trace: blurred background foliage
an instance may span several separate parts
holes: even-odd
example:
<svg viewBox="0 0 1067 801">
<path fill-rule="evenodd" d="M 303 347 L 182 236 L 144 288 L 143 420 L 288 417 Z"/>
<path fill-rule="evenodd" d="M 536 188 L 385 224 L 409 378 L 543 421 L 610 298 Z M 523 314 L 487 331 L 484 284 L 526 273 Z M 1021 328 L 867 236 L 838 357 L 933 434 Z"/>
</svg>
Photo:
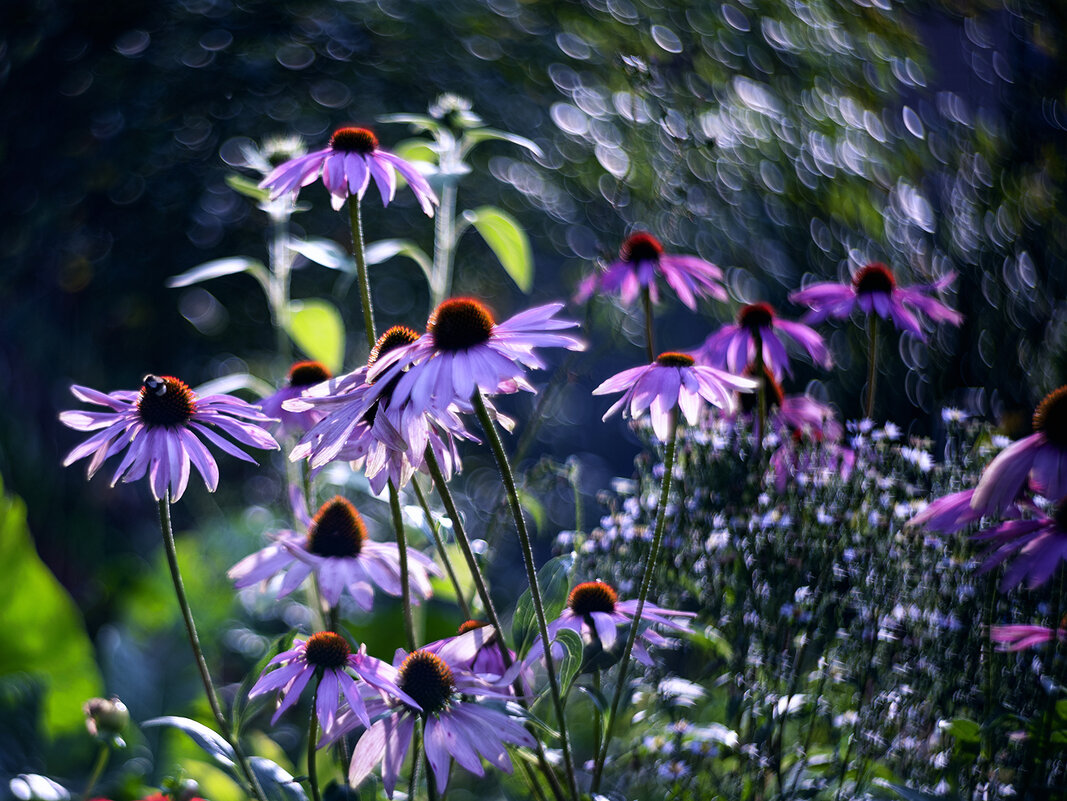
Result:
<svg viewBox="0 0 1067 801">
<path fill-rule="evenodd" d="M 107 679 L 138 663 L 145 688 L 135 715 L 163 712 L 160 688 L 178 668 L 147 643 L 173 610 L 151 578 L 159 573 L 154 511 L 143 486 L 113 490 L 59 464 L 77 438 L 57 424 L 73 381 L 106 390 L 134 387 L 146 371 L 176 374 L 195 384 L 245 369 L 272 381 L 281 375 L 266 305 L 246 276 L 231 276 L 202 287 L 168 290 L 164 280 L 207 260 L 240 254 L 266 260 L 265 218 L 225 180 L 242 166 L 242 146 L 279 134 L 299 134 L 314 149 L 341 123 L 368 124 L 387 113 L 421 113 L 444 91 L 465 96 L 490 126 L 532 138 L 541 156 L 496 141 L 481 145 L 460 188 L 461 209 L 491 203 L 514 215 L 528 230 L 537 267 L 532 301 L 567 297 L 599 258 L 610 258 L 634 226 L 652 230 L 672 252 L 694 252 L 724 267 L 735 304 L 764 299 L 794 317 L 785 295 L 808 280 L 842 278 L 870 259 L 888 262 L 904 283 L 925 283 L 951 269 L 960 273 L 949 300 L 967 316 L 963 328 L 931 331 L 929 343 L 891 338 L 900 359 L 887 359 L 895 421 L 928 434 L 943 402 L 995 417 L 1019 433 L 1035 400 L 1065 379 L 1065 171 L 1067 11 L 1060 1 L 731 0 L 723 4 L 659 0 L 348 0 L 169 0 L 161 1 L 7 0 L 0 9 L 0 392 L 0 472 L 7 492 L 24 498 L 37 549 L 82 609 Z M 585 312 L 592 353 L 569 361 L 525 453 L 578 460 L 588 516 L 597 512 L 592 496 L 614 474 L 627 473 L 637 440 L 606 436 L 588 387 L 641 359 L 639 320 L 601 302 Z M 282 469 L 265 476 L 230 463 L 219 498 L 194 491 L 176 512 L 179 528 L 226 517 L 221 508 L 253 507 L 218 536 L 244 526 L 247 546 L 268 524 L 253 516 L 281 496 Z M 839 368 L 830 374 L 802 368 L 796 386 L 836 403 L 845 417 L 859 415 L 864 341 L 855 324 L 828 329 Z M 418 267 L 401 259 L 373 275 L 381 328 L 393 321 L 421 325 L 429 294 Z M 456 289 L 491 299 L 501 317 L 527 303 L 475 236 L 459 245 Z M 433 230 L 407 193 L 385 214 L 374 199 L 364 205 L 369 238 L 404 237 L 430 249 Z M 660 315 L 659 340 L 666 348 L 695 347 L 732 309 L 707 305 L 697 318 L 674 306 Z M 547 490 L 543 536 L 574 523 L 572 493 L 557 471 L 542 466 L 531 473 L 534 490 Z M 304 194 L 315 206 L 294 218 L 294 232 L 347 242 L 345 215 L 331 213 L 317 185 Z M 486 526 L 497 499 L 493 473 L 472 459 L 465 479 L 471 509 Z M 294 274 L 294 298 L 328 295 L 338 275 L 310 266 Z M 217 631 L 229 613 L 231 594 L 219 571 L 205 574 L 205 602 L 218 595 Z M 362 354 L 358 301 L 348 294 L 349 368 Z M 385 148 L 413 135 L 405 125 L 377 128 Z M 203 545 L 205 566 L 237 559 Z M 241 649 L 223 640 L 215 664 Z M 528 415 L 536 400 L 518 399 L 512 411 Z"/>
</svg>

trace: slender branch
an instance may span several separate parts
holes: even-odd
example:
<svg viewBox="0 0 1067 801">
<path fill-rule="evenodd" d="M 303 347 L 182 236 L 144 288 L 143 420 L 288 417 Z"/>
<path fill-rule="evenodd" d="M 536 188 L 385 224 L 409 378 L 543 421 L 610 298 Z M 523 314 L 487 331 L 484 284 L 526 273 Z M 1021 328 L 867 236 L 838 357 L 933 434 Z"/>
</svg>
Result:
<svg viewBox="0 0 1067 801">
<path fill-rule="evenodd" d="M 354 196 L 349 196 L 348 205 L 353 244 L 352 248 L 357 270 L 357 281 L 359 288 L 363 313 L 365 332 L 369 349 L 373 349 L 377 338 L 375 328 L 368 270 L 365 255 L 364 239 L 359 198 Z"/>
<path fill-rule="evenodd" d="M 868 380 L 867 385 L 868 393 L 866 401 L 865 415 L 867 419 L 873 419 L 874 402 L 877 377 L 877 349 L 878 315 L 872 311 L 868 316 Z"/>
<path fill-rule="evenodd" d="M 318 784 L 315 744 L 318 736 L 317 700 L 321 684 L 321 675 L 316 675 L 316 688 L 313 696 L 309 720 L 307 755 L 307 767 L 309 786 L 311 791 L 312 801 L 321 801 L 321 797 Z"/>
<path fill-rule="evenodd" d="M 108 762 L 111 748 L 109 743 L 102 742 L 95 762 L 91 773 L 81 797 L 82 800 L 89 799 L 91 791 L 95 786 Z"/>
<path fill-rule="evenodd" d="M 253 793 L 259 801 L 265 801 L 265 796 L 252 770 L 247 758 L 234 737 L 217 697 L 204 655 L 199 640 L 192 612 L 187 599 L 178 563 L 171 522 L 169 492 L 167 496 L 159 501 L 159 515 L 165 550 L 174 588 L 194 657 L 208 701 L 220 732 L 233 750 L 241 770 Z"/>
<path fill-rule="evenodd" d="M 506 491 L 522 549 L 525 567 L 541 640 L 544 645 L 543 652 L 550 691 L 559 726 L 560 742 L 564 765 L 572 795 L 577 800 L 579 795 L 566 724 L 563 701 L 551 651 L 551 642 L 548 631 L 543 602 L 538 584 L 534 556 L 511 468 L 498 433 L 479 390 L 477 388 L 472 397 L 474 408 L 494 454 Z"/>
<path fill-rule="evenodd" d="M 643 566 L 638 601 L 619 665 L 619 674 L 608 715 L 602 746 L 594 765 L 591 792 L 596 793 L 599 788 L 622 696 L 626 687 L 629 662 L 639 631 L 642 613 L 651 588 L 665 528 L 667 509 L 676 452 L 678 423 L 677 410 L 673 410 L 669 436 L 664 459 L 664 471 L 657 511 L 657 519 L 652 544 Z"/>
<path fill-rule="evenodd" d="M 457 577 L 440 534 L 434 522 L 431 509 L 417 479 L 413 477 L 411 482 L 420 505 L 425 515 L 438 552 L 441 558 L 450 581 L 455 591 L 457 603 L 465 620 L 473 619 L 461 585 Z"/>
<path fill-rule="evenodd" d="M 757 421 L 755 443 L 755 457 L 753 463 L 755 470 L 762 450 L 766 428 L 767 410 L 767 400 L 765 374 L 765 364 L 763 356 L 763 342 L 761 333 L 758 327 L 754 327 L 752 331 L 753 344 L 755 352 L 755 366 L 757 386 Z"/>
<path fill-rule="evenodd" d="M 650 288 L 646 286 L 642 291 L 642 298 L 645 323 L 646 345 L 646 353 L 649 364 L 655 360 L 655 353 L 653 337 L 653 311 Z"/>
<path fill-rule="evenodd" d="M 398 491 L 390 478 L 388 482 L 389 500 L 399 558 L 402 607 L 408 651 L 413 652 L 416 648 L 416 641 L 411 599 L 410 580 L 406 539 Z"/>
</svg>

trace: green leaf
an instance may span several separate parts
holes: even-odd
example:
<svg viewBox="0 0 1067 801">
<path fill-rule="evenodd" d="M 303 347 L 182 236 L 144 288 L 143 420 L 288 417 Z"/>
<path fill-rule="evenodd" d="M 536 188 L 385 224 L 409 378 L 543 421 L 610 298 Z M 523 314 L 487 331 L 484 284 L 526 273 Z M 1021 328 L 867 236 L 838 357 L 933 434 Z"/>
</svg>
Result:
<svg viewBox="0 0 1067 801">
<path fill-rule="evenodd" d="M 431 142 L 424 139 L 409 139 L 398 143 L 391 149 L 394 154 L 407 161 L 420 161 L 437 164 L 437 154 Z M 403 181 L 402 177 L 398 175 L 398 187 Z"/>
<path fill-rule="evenodd" d="M 478 128 L 467 131 L 464 135 L 464 151 L 468 152 L 475 145 L 483 141 L 494 140 L 506 141 L 524 148 L 539 157 L 544 156 L 543 152 L 538 145 L 528 138 L 519 135 L 490 128 Z"/>
<path fill-rule="evenodd" d="M 583 662 L 584 644 L 579 633 L 567 628 L 563 628 L 557 633 L 555 641 L 563 647 L 564 653 L 561 659 L 557 662 L 559 673 L 559 685 L 561 689 L 561 694 L 565 697 L 570 685 L 580 670 Z"/>
<path fill-rule="evenodd" d="M 538 582 L 541 592 L 546 619 L 550 621 L 559 615 L 565 606 L 570 587 L 570 574 L 574 560 L 570 554 L 549 560 L 538 572 Z M 537 620 L 530 592 L 527 588 L 517 603 L 512 623 L 512 640 L 519 655 L 524 656 L 538 634 Z"/>
<path fill-rule="evenodd" d="M 890 782 L 885 782 L 884 785 L 894 791 L 898 796 L 906 801 L 952 801 L 953 797 L 941 795 L 940 796 L 927 793 Z"/>
<path fill-rule="evenodd" d="M 80 730 L 84 737 L 83 702 L 103 692 L 103 685 L 81 614 L 72 599 L 39 557 L 27 526 L 25 505 L 20 499 L 4 495 L 0 481 L 0 561 L 8 578 L 0 583 L 0 630 L 9 633 L 0 649 L 0 675 L 27 674 L 45 686 L 44 729 L 51 736 Z"/>
<path fill-rule="evenodd" d="M 256 278 L 261 280 L 266 277 L 266 269 L 262 263 L 257 260 L 245 257 L 231 257 L 211 261 L 201 264 L 183 273 L 166 280 L 165 285 L 170 288 L 181 288 L 217 278 L 247 272 L 252 273 Z"/>
<path fill-rule="evenodd" d="M 336 270 L 348 273 L 355 273 L 355 263 L 348 251 L 332 240 L 321 238 L 313 238 L 303 240 L 293 238 L 289 240 L 289 248 L 315 263 Z"/>
<path fill-rule="evenodd" d="M 276 763 L 268 759 L 259 756 L 250 758 L 251 768 L 269 801 L 306 801 L 307 796 L 302 786 L 294 780 L 293 776 Z"/>
<path fill-rule="evenodd" d="M 288 332 L 293 341 L 309 358 L 322 362 L 335 374 L 340 372 L 343 363 L 345 339 L 345 328 L 340 314 L 332 304 L 324 300 L 316 299 L 291 302 L 289 308 L 290 318 L 288 326 Z"/>
<path fill-rule="evenodd" d="M 972 720 L 965 718 L 956 718 L 946 724 L 942 724 L 943 730 L 958 740 L 963 742 L 976 743 L 980 741 L 981 729 L 979 724 Z"/>
<path fill-rule="evenodd" d="M 526 233 L 514 218 L 496 207 L 483 206 L 463 213 L 464 219 L 476 229 L 494 253 L 508 274 L 522 291 L 527 294 L 532 291 L 534 270 L 530 245 Z"/>
<path fill-rule="evenodd" d="M 147 727 L 165 726 L 178 729 L 188 735 L 198 746 L 222 765 L 228 767 L 235 767 L 235 754 L 229 743 L 218 733 L 206 726 L 198 722 L 187 718 L 176 716 L 163 716 L 145 721 L 140 725 Z"/>
<path fill-rule="evenodd" d="M 415 261 L 429 282 L 432 271 L 432 261 L 425 251 L 411 240 L 397 239 L 386 239 L 372 243 L 366 247 L 365 256 L 368 265 L 376 265 L 384 262 L 396 256 L 403 256 Z"/>
<path fill-rule="evenodd" d="M 225 179 L 228 186 L 238 193 L 262 203 L 269 200 L 269 190 L 260 188 L 256 182 L 244 176 L 237 174 L 228 174 Z"/>
</svg>

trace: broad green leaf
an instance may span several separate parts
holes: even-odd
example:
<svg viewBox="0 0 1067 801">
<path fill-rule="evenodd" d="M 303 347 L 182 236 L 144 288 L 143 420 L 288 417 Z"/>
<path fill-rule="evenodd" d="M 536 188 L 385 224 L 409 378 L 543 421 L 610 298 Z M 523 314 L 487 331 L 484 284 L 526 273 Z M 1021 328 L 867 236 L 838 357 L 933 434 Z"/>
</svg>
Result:
<svg viewBox="0 0 1067 801">
<path fill-rule="evenodd" d="M 543 530 L 546 522 L 546 514 L 545 507 L 535 495 L 526 491 L 519 489 L 517 492 L 521 506 L 532 519 L 535 526 L 538 530 Z"/>
<path fill-rule="evenodd" d="M 316 299 L 291 302 L 289 309 L 290 315 L 288 331 L 293 341 L 309 358 L 322 362 L 335 374 L 340 372 L 343 363 L 345 339 L 345 328 L 340 314 L 332 304 L 324 300 Z"/>
<path fill-rule="evenodd" d="M 564 650 L 562 657 L 557 661 L 561 694 L 565 697 L 568 689 L 581 668 L 583 660 L 584 645 L 580 634 L 570 629 L 563 628 L 557 633 L 555 642 L 560 644 Z"/>
<path fill-rule="evenodd" d="M 256 182 L 241 175 L 237 174 L 228 174 L 225 179 L 228 186 L 235 191 L 258 202 L 264 202 L 269 200 L 269 190 L 260 188 Z"/>
<path fill-rule="evenodd" d="M 433 164 L 437 164 L 437 154 L 432 143 L 424 139 L 408 139 L 398 143 L 391 149 L 394 154 L 405 160 L 427 162 Z M 398 187 L 403 181 L 403 177 L 398 175 Z"/>
<path fill-rule="evenodd" d="M 303 788 L 298 782 L 294 781 L 294 777 L 276 763 L 268 759 L 259 756 L 250 758 L 251 767 L 265 794 L 268 801 L 306 801 L 307 796 Z"/>
<path fill-rule="evenodd" d="M 475 145 L 483 141 L 492 140 L 506 141 L 524 148 L 539 157 L 544 156 L 543 152 L 538 145 L 528 138 L 519 135 L 490 128 L 478 128 L 467 131 L 464 135 L 464 149 L 466 153 Z"/>
<path fill-rule="evenodd" d="M 972 720 L 965 718 L 957 718 L 941 725 L 943 730 L 958 740 L 965 742 L 977 743 L 980 739 L 981 731 L 979 724 Z"/>
<path fill-rule="evenodd" d="M 349 273 L 355 273 L 355 262 L 346 249 L 331 240 L 320 238 L 315 238 L 303 240 L 293 238 L 289 240 L 289 248 L 315 263 L 336 270 Z"/>
<path fill-rule="evenodd" d="M 144 727 L 164 726 L 178 729 L 186 734 L 203 750 L 223 766 L 230 767 L 235 766 L 235 754 L 229 743 L 218 733 L 206 726 L 198 722 L 187 718 L 176 716 L 163 716 L 145 721 L 140 725 Z"/>
<path fill-rule="evenodd" d="M 83 702 L 103 692 L 103 685 L 81 614 L 66 591 L 38 556 L 27 526 L 25 505 L 20 499 L 4 495 L 0 481 L 0 561 L 7 579 L 0 583 L 0 630 L 8 633 L 0 650 L 0 675 L 27 674 L 44 686 L 43 721 L 45 730 L 51 737 L 66 732 L 84 731 Z"/>
<path fill-rule="evenodd" d="M 417 130 L 435 132 L 441 129 L 441 123 L 437 120 L 427 115 L 397 113 L 379 116 L 378 120 L 383 123 L 392 123 L 409 124 Z M 393 148 L 393 152 L 396 152 L 396 148 Z"/>
<path fill-rule="evenodd" d="M 257 260 L 245 257 L 231 257 L 211 261 L 201 264 L 181 274 L 168 278 L 164 285 L 170 288 L 181 288 L 224 276 L 248 272 L 261 281 L 266 278 L 266 269 L 262 263 Z"/>
<path fill-rule="evenodd" d="M 396 256 L 404 256 L 416 262 L 429 282 L 432 271 L 432 263 L 430 257 L 416 244 L 410 240 L 398 239 L 388 239 L 375 242 L 367 246 L 365 256 L 368 265 L 376 265 L 384 262 Z"/>
<path fill-rule="evenodd" d="M 570 588 L 570 580 L 569 576 L 574 560 L 572 556 L 566 555 L 549 560 L 538 572 L 538 583 L 541 591 L 546 619 L 550 621 L 557 617 L 564 608 Z M 524 656 L 539 633 L 531 593 L 528 588 L 520 598 L 517 604 L 512 623 L 512 640 L 519 655 Z"/>
<path fill-rule="evenodd" d="M 203 397 L 214 394 L 231 394 L 238 390 L 247 390 L 252 392 L 260 398 L 267 397 L 275 392 L 275 387 L 263 380 L 248 373 L 234 373 L 217 378 L 193 388 L 198 397 Z"/>
<path fill-rule="evenodd" d="M 464 219 L 476 229 L 494 253 L 508 274 L 522 291 L 528 294 L 533 288 L 533 263 L 530 245 L 526 233 L 514 218 L 496 207 L 483 206 L 463 213 Z"/>
</svg>

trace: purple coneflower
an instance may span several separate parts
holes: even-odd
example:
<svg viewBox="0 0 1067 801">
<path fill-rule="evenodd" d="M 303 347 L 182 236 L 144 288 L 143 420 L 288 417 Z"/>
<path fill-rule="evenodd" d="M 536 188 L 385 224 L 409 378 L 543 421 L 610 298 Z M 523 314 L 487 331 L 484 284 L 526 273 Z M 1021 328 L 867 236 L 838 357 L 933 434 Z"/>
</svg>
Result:
<svg viewBox="0 0 1067 801">
<path fill-rule="evenodd" d="M 1012 557 L 1012 562 L 1006 571 L 1000 585 L 1000 590 L 1005 593 L 1025 581 L 1029 589 L 1033 589 L 1048 580 L 1062 560 L 1067 560 L 1067 501 L 1060 504 L 1052 518 L 1041 515 L 1031 519 L 1012 520 L 975 534 L 973 539 L 989 542 L 991 546 L 985 556 L 979 572 L 986 572 Z"/>
<path fill-rule="evenodd" d="M 926 508 L 908 521 L 908 526 L 918 526 L 934 532 L 948 534 L 957 532 L 970 525 L 979 522 L 983 515 L 972 507 L 972 500 L 975 490 L 969 489 L 947 495 L 930 502 Z"/>
<path fill-rule="evenodd" d="M 411 743 L 416 719 L 421 716 L 424 723 L 423 744 L 438 790 L 445 791 L 452 759 L 477 776 L 484 776 L 483 759 L 509 774 L 513 769 L 506 745 L 534 747 L 534 739 L 518 720 L 493 705 L 493 701 L 506 701 L 513 697 L 508 682 L 513 678 L 492 679 L 458 668 L 457 652 L 466 647 L 459 636 L 435 653 L 422 649 L 408 654 L 398 651 L 399 662 L 397 684 L 401 691 L 417 702 L 418 706 L 372 698 L 366 702 L 368 714 L 376 720 L 362 735 L 354 748 L 348 776 L 350 784 L 356 788 L 381 762 L 383 784 L 388 797 L 392 798 L 399 772 Z M 356 721 L 349 715 L 343 715 L 333 739 L 337 738 L 345 726 L 352 727 Z"/>
<path fill-rule="evenodd" d="M 412 415 L 429 410 L 444 411 L 455 405 L 463 411 L 470 410 L 473 393 L 493 394 L 531 388 L 524 378 L 527 368 L 542 369 L 545 365 L 533 350 L 542 347 L 564 347 L 570 350 L 584 350 L 584 343 L 573 336 L 556 332 L 576 327 L 578 323 L 553 318 L 564 306 L 559 303 L 547 304 L 520 313 L 497 325 L 486 305 L 472 298 L 454 298 L 441 302 L 429 319 L 426 332 L 413 343 L 382 355 L 368 372 L 368 379 L 392 388 L 391 403 L 409 406 Z"/>
<path fill-rule="evenodd" d="M 955 277 L 955 273 L 950 273 L 932 284 L 907 287 L 899 287 L 892 272 L 884 263 L 874 262 L 857 271 L 850 284 L 818 283 L 791 294 L 789 299 L 794 303 L 807 305 L 812 309 L 805 317 L 805 322 L 818 323 L 830 317 L 840 319 L 847 318 L 857 307 L 869 316 L 873 312 L 883 319 L 889 319 L 900 329 L 910 332 L 921 339 L 926 339 L 921 326 L 912 309 L 921 312 L 935 321 L 959 325 L 963 319 L 962 315 L 930 295 L 949 287 Z"/>
<path fill-rule="evenodd" d="M 777 316 L 772 306 L 762 302 L 743 306 L 739 313 L 737 324 L 723 325 L 717 333 L 712 334 L 694 354 L 698 361 L 738 373 L 756 358 L 756 340 L 762 342 L 762 361 L 778 379 L 784 372 L 792 376 L 785 344 L 781 335 L 798 342 L 816 363 L 827 369 L 831 366 L 830 354 L 821 336 L 810 327 L 801 323 L 783 320 Z"/>
<path fill-rule="evenodd" d="M 776 433 L 783 439 L 796 432 L 802 432 L 816 442 L 839 440 L 843 432 L 841 424 L 837 421 L 834 410 L 829 406 L 806 395 L 786 395 L 781 385 L 766 366 L 763 383 L 768 413 L 768 427 L 771 432 Z M 746 415 L 755 416 L 757 411 L 757 396 L 753 393 L 742 393 L 737 396 L 739 412 Z M 756 367 L 751 363 L 745 367 L 743 375 L 753 379 L 756 375 Z M 760 432 L 756 430 L 755 435 L 759 437 Z M 758 430 L 758 416 L 755 421 Z"/>
<path fill-rule="evenodd" d="M 1023 650 L 1050 641 L 1055 637 L 1061 640 L 1067 640 L 1067 629 L 1057 628 L 1054 633 L 1051 628 L 1037 625 L 998 625 L 990 627 L 990 636 L 993 642 L 998 643 L 998 650 L 1011 652 Z"/>
<path fill-rule="evenodd" d="M 215 428 L 244 445 L 264 449 L 278 449 L 278 442 L 259 425 L 271 422 L 258 408 L 229 395 L 212 395 L 200 398 L 177 377 L 146 375 L 139 391 L 117 391 L 107 394 L 75 384 L 70 390 L 80 401 L 110 408 L 109 412 L 65 411 L 60 414 L 61 422 L 76 430 L 97 432 L 66 455 L 64 466 L 89 456 L 88 477 L 92 476 L 108 458 L 126 450 L 112 480 L 112 487 L 120 478 L 125 482 L 137 480 L 147 473 L 153 496 L 160 501 L 169 493 L 170 501 L 177 501 L 185 491 L 190 474 L 190 464 L 196 467 L 210 492 L 217 488 L 219 473 L 217 463 L 201 439 L 242 460 L 255 463 L 244 451 L 216 433 Z"/>
<path fill-rule="evenodd" d="M 432 216 L 438 199 L 427 181 L 414 165 L 387 151 L 380 149 L 377 137 L 368 129 L 357 127 L 344 127 L 335 131 L 327 148 L 294 158 L 278 166 L 260 183 L 260 187 L 269 189 L 272 200 L 286 193 L 298 193 L 301 188 L 315 181 L 321 172 L 323 182 L 330 194 L 333 207 L 339 210 L 350 195 L 362 199 L 372 177 L 378 187 L 383 203 L 386 207 L 394 197 L 396 189 L 396 172 L 400 173 L 413 191 L 422 209 L 427 215 Z"/>
<path fill-rule="evenodd" d="M 332 607 L 337 605 L 345 589 L 361 608 L 368 612 L 372 607 L 375 585 L 390 595 L 399 596 L 401 592 L 399 553 L 396 544 L 370 540 L 362 517 L 349 501 L 338 496 L 323 504 L 312 520 L 308 518 L 301 502 L 296 510 L 298 518 L 308 526 L 306 534 L 288 530 L 279 532 L 274 543 L 242 560 L 227 572 L 237 588 L 243 588 L 266 580 L 283 571 L 285 575 L 278 590 L 278 596 L 283 597 L 299 587 L 309 575 L 315 574 L 323 598 Z M 440 572 L 433 561 L 415 549 L 407 549 L 412 601 L 430 597 L 432 592 L 428 574 Z"/>
<path fill-rule="evenodd" d="M 635 419 L 649 409 L 653 430 L 658 438 L 665 441 L 670 435 L 671 412 L 678 407 L 690 425 L 696 424 L 703 400 L 730 413 L 735 409 L 734 392 L 753 392 L 758 382 L 708 366 L 698 365 L 690 355 L 674 352 L 666 352 L 659 355 L 653 363 L 625 370 L 606 380 L 593 391 L 594 395 L 623 392 L 623 396 L 604 414 L 603 420 L 620 410 Z"/>
<path fill-rule="evenodd" d="M 984 514 L 995 514 L 1013 502 L 1029 478 L 1030 484 L 1034 491 L 1050 499 L 1057 500 L 1067 495 L 1067 385 L 1048 394 L 1036 408 L 1033 418 L 1034 433 L 1008 446 L 986 467 L 974 492 L 972 504 L 977 513 Z"/>
<path fill-rule="evenodd" d="M 659 296 L 656 275 L 661 275 L 688 308 L 696 310 L 696 297 L 713 297 L 721 301 L 727 300 L 727 293 L 721 284 L 722 272 L 717 266 L 697 257 L 665 253 L 662 244 L 647 232 L 636 232 L 626 239 L 621 247 L 618 260 L 608 265 L 603 272 L 593 274 L 582 281 L 575 297 L 576 302 L 583 303 L 597 290 L 610 293 L 618 293 L 625 305 L 631 305 L 643 289 L 647 289 L 652 302 L 658 302 Z"/>
<path fill-rule="evenodd" d="M 290 411 L 282 407 L 285 401 L 298 397 L 310 387 L 330 379 L 333 373 L 319 361 L 301 361 L 293 364 L 288 373 L 285 384 L 273 394 L 263 399 L 260 404 L 264 413 L 270 417 L 280 420 L 279 431 L 282 435 L 300 435 L 316 424 L 322 418 L 322 413 L 314 409 L 309 409 L 302 411 Z"/>
<path fill-rule="evenodd" d="M 638 600 L 619 601 L 617 591 L 607 583 L 597 580 L 578 584 L 570 592 L 566 606 L 557 619 L 548 624 L 549 639 L 554 640 L 557 632 L 564 628 L 574 631 L 580 635 L 598 640 L 603 650 L 610 650 L 616 641 L 618 625 L 633 625 Z M 680 633 L 692 633 L 689 624 L 680 621 L 696 617 L 695 613 L 670 610 L 645 602 L 641 616 L 641 622 L 662 626 Z M 651 626 L 643 629 L 634 644 L 633 656 L 643 664 L 651 667 L 653 663 L 645 644 L 661 647 L 668 645 L 669 641 Z M 543 653 L 543 643 L 538 639 L 531 648 L 527 658 L 528 663 Z"/>
<path fill-rule="evenodd" d="M 307 640 L 294 639 L 294 647 L 274 657 L 266 666 L 262 675 L 248 693 L 249 698 L 273 691 L 280 691 L 281 700 L 270 723 L 275 724 L 285 710 L 294 705 L 313 676 L 319 676 L 315 707 L 316 715 L 326 737 L 333 733 L 337 725 L 341 699 L 346 700 L 355 717 L 366 726 L 370 726 L 370 720 L 359 686 L 348 670 L 379 692 L 416 705 L 416 701 L 402 691 L 398 684 L 398 673 L 394 667 L 366 654 L 364 645 L 354 654 L 345 638 L 331 630 L 312 634 Z"/>
</svg>

